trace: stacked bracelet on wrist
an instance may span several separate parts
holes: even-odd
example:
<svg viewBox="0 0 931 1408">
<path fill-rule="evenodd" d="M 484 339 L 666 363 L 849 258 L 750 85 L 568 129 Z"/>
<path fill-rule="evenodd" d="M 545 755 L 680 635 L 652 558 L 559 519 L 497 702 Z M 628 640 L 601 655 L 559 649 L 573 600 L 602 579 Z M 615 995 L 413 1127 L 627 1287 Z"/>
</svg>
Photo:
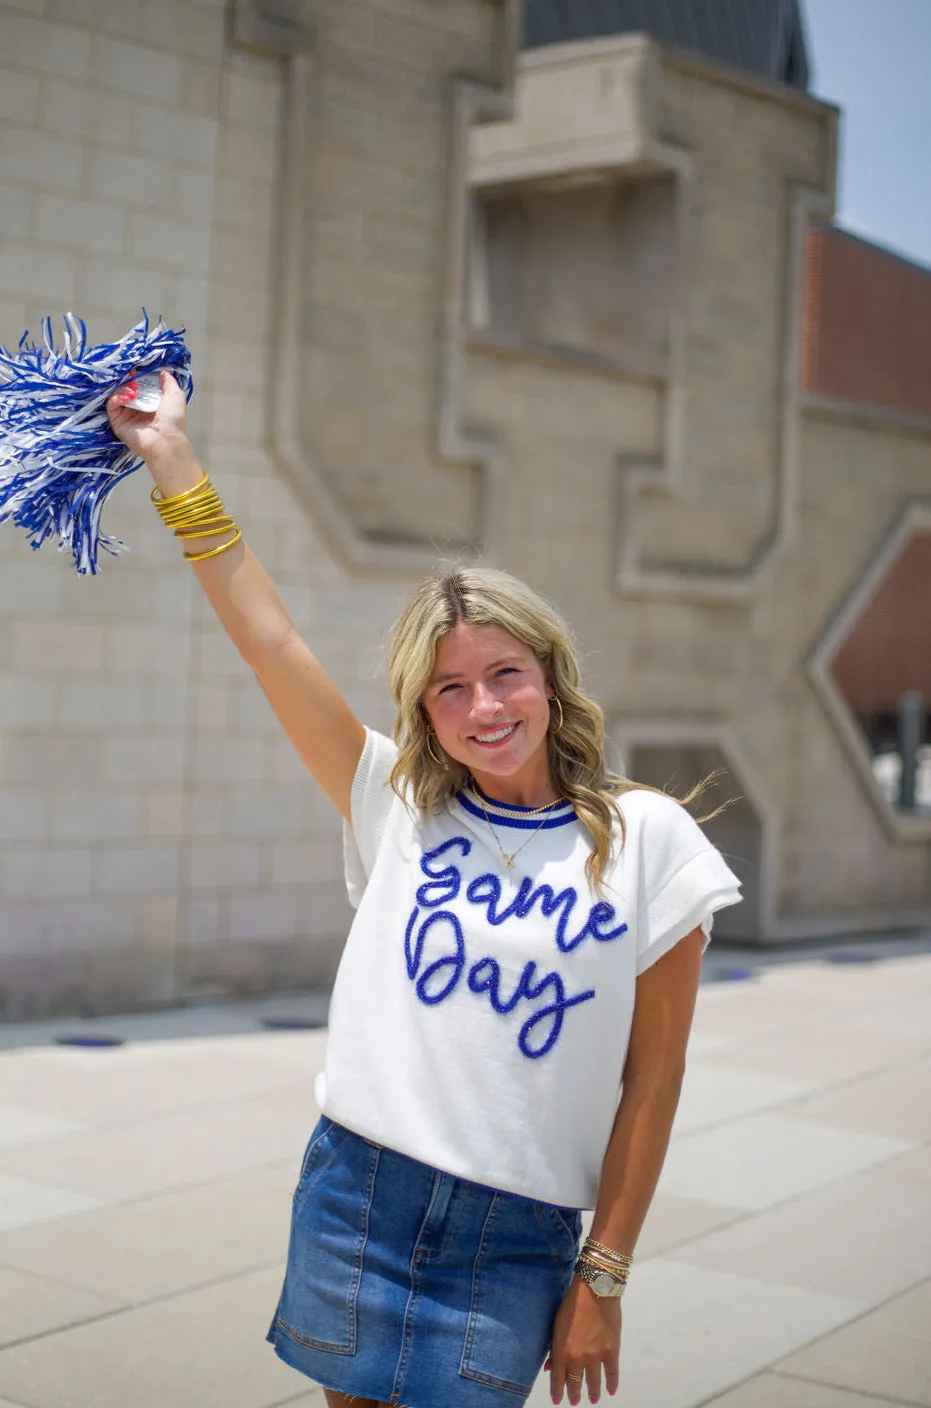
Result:
<svg viewBox="0 0 931 1408">
<path fill-rule="evenodd" d="M 583 1246 L 581 1254 L 603 1262 L 616 1271 L 618 1275 L 628 1276 L 633 1262 L 633 1257 L 627 1254 L 618 1252 L 588 1236 Z"/>
<path fill-rule="evenodd" d="M 628 1280 L 633 1258 L 626 1254 L 620 1253 L 589 1237 L 580 1251 L 575 1268 L 576 1274 L 599 1296 L 610 1296 L 618 1298 L 622 1295 Z"/>
<path fill-rule="evenodd" d="M 183 554 L 188 561 L 194 562 L 217 556 L 225 552 L 241 540 L 242 535 L 233 518 L 226 514 L 222 501 L 205 472 L 202 479 L 194 488 L 169 498 L 163 497 L 157 488 L 152 491 L 151 498 L 163 522 L 173 529 L 175 536 L 183 540 L 211 537 L 229 533 L 235 535 L 219 546 L 202 552 Z"/>
</svg>

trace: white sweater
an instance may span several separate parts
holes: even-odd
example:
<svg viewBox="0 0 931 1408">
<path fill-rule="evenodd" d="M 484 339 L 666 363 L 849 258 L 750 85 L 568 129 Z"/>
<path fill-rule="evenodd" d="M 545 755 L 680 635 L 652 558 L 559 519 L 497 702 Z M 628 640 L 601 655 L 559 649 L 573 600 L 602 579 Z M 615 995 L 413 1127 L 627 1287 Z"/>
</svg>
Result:
<svg viewBox="0 0 931 1408">
<path fill-rule="evenodd" d="M 709 935 L 713 911 L 740 901 L 738 881 L 691 817 L 675 800 L 641 789 L 620 798 L 627 836 L 600 896 L 593 895 L 583 869 L 592 845 L 568 804 L 541 815 L 489 813 L 500 847 L 474 793 L 463 793 L 434 816 L 412 813 L 387 785 L 397 754 L 391 739 L 369 731 L 352 789 L 352 829 L 345 836 L 347 889 L 357 911 L 340 964 L 332 1000 L 325 1072 L 316 1092 L 324 1114 L 369 1139 L 459 1177 L 564 1207 L 594 1207 L 604 1153 L 615 1114 L 631 1026 L 637 977 L 698 925 Z M 521 848 L 512 869 L 501 859 Z"/>
</svg>

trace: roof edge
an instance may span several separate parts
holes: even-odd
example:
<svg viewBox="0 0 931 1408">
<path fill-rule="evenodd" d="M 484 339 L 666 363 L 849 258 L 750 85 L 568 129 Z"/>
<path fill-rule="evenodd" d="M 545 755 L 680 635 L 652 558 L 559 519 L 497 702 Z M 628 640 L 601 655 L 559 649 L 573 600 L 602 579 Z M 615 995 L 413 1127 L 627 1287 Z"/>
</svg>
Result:
<svg viewBox="0 0 931 1408">
<path fill-rule="evenodd" d="M 833 236 L 837 236 L 926 276 L 931 277 L 931 264 L 927 264 L 914 257 L 904 254 L 897 250 L 865 235 L 852 230 L 836 220 L 830 220 L 815 226 L 815 231 L 821 231 Z"/>
<path fill-rule="evenodd" d="M 634 50 L 653 50 L 665 66 L 717 82 L 748 95 L 773 101 L 784 107 L 836 121 L 841 111 L 839 106 L 784 83 L 680 47 L 663 45 L 644 32 L 628 32 L 621 36 L 607 36 L 523 49 L 518 58 L 518 71 L 548 67 L 576 66 L 580 61 L 596 61 Z"/>
</svg>

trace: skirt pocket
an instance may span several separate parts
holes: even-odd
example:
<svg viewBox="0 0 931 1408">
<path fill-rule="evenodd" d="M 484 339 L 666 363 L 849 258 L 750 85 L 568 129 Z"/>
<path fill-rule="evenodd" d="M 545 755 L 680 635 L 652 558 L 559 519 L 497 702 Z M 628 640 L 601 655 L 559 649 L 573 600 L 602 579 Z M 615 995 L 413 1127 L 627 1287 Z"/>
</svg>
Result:
<svg viewBox="0 0 931 1408">
<path fill-rule="evenodd" d="M 572 1279 L 578 1238 L 575 1228 L 581 1221 L 572 1209 L 562 1213 L 549 1206 L 504 1194 L 495 1194 L 489 1209 L 475 1262 L 465 1344 L 459 1370 L 463 1377 L 525 1397 L 529 1394 L 549 1347 L 553 1319 Z"/>
<path fill-rule="evenodd" d="M 356 1309 L 380 1148 L 354 1137 L 340 1125 L 322 1120 L 311 1137 L 294 1197 L 286 1276 L 276 1319 L 277 1326 L 297 1342 L 322 1350 L 349 1355 L 356 1353 L 357 1325 Z"/>
</svg>

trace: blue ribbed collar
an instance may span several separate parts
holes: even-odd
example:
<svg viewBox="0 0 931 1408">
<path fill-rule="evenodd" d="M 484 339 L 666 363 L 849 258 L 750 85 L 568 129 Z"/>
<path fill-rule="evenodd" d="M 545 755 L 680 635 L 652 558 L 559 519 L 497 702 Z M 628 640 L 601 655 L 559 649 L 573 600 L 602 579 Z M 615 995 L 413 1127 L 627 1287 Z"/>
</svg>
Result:
<svg viewBox="0 0 931 1408">
<path fill-rule="evenodd" d="M 486 800 L 484 810 L 481 795 L 473 789 L 459 791 L 456 797 L 457 802 L 468 812 L 482 821 L 490 821 L 494 828 L 508 826 L 518 829 L 543 830 L 565 826 L 575 821 L 575 813 L 570 803 L 563 801 L 545 813 L 525 807 Z"/>
</svg>

